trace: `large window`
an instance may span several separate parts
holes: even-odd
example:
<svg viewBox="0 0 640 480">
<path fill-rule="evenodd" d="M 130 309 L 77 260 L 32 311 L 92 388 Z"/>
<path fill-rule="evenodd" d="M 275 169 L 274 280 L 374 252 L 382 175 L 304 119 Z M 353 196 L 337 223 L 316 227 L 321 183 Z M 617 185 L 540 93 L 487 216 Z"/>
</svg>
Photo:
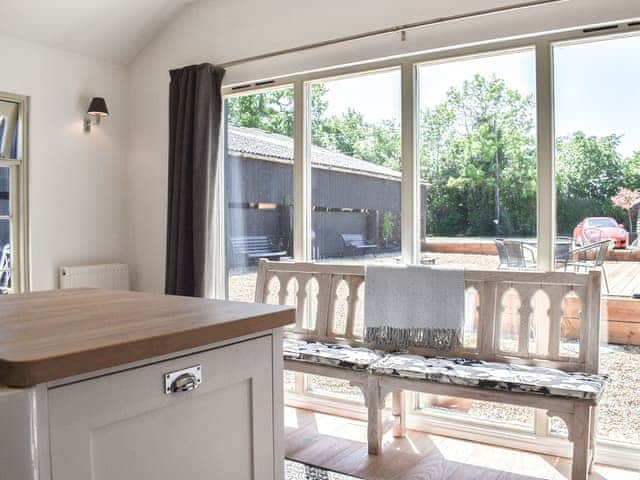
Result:
<svg viewBox="0 0 640 480">
<path fill-rule="evenodd" d="M 535 51 L 529 49 L 422 65 L 418 68 L 421 179 L 427 186 L 427 195 L 422 197 L 420 227 L 423 255 L 436 258 L 437 263 L 458 263 L 471 268 L 492 269 L 502 266 L 498 253 L 491 255 L 496 239 L 515 241 L 523 254 L 522 265 L 535 269 L 536 223 L 536 196 Z"/>
<path fill-rule="evenodd" d="M 640 404 L 634 389 L 640 370 L 640 286 L 640 251 L 638 244 L 640 197 L 640 93 L 636 79 L 640 77 L 640 26 L 618 25 L 617 33 L 627 30 L 630 35 L 601 37 L 601 33 L 574 31 L 426 54 L 294 76 L 271 88 L 242 94 L 227 88 L 225 170 L 226 281 L 228 298 L 253 301 L 257 258 L 294 258 L 298 261 L 363 263 L 408 261 L 462 265 L 468 269 L 563 270 L 583 272 L 591 268 L 601 269 L 609 282 L 603 282 L 601 370 L 612 377 L 599 414 L 599 460 L 619 462 L 621 457 L 611 440 L 638 454 L 640 443 Z M 564 454 L 566 428 L 561 420 L 548 420 L 545 411 L 449 397 L 411 394 L 412 422 L 431 431 L 447 432 L 455 415 L 458 434 L 480 436 L 486 441 L 510 445 L 514 438 L 547 453 Z M 355 412 L 362 400 L 358 390 L 336 379 L 287 374 L 286 389 L 311 397 L 307 406 Z M 561 352 L 566 357 L 577 356 L 579 300 L 569 295 L 563 301 Z M 517 320 L 501 323 L 500 347 L 508 351 L 520 333 Z M 468 301 L 464 343 L 471 347 L 477 340 L 472 297 Z M 515 319 L 519 301 L 505 297 L 504 312 Z M 337 306 L 349 301 L 349 293 L 338 288 Z M 295 289 L 285 293 L 288 304 L 297 297 Z M 532 329 L 529 342 L 536 345 L 536 328 Z M 355 322 L 362 329 L 363 319 L 360 311 Z"/>
<path fill-rule="evenodd" d="M 421 258 L 433 258 L 437 264 L 457 264 L 474 269 L 495 269 L 501 266 L 497 252 L 493 253 L 496 238 L 518 243 L 525 257 L 523 261 L 534 269 L 536 249 L 536 197 L 535 50 L 527 49 L 423 64 L 418 69 L 419 125 L 419 154 L 421 183 L 427 187 L 420 197 L 420 222 Z M 534 409 L 431 395 L 419 395 L 416 406 L 419 411 L 443 414 L 463 414 L 479 419 L 507 424 L 533 431 Z M 502 341 L 517 341 L 518 324 L 503 324 Z M 470 321 L 465 336 L 465 342 L 474 340 Z"/>
<path fill-rule="evenodd" d="M 224 202 L 226 241 L 227 297 L 231 300 L 252 302 L 254 298 L 257 268 L 257 263 L 261 257 L 276 260 L 292 256 L 293 245 L 293 163 L 294 159 L 293 130 L 294 101 L 292 88 L 283 88 L 268 91 L 229 98 L 226 102 L 226 112 L 224 172 Z"/>
<path fill-rule="evenodd" d="M 391 261 L 401 253 L 401 197 L 400 72 L 395 69 L 386 71 L 330 80 L 311 84 L 312 106 L 312 146 L 311 150 L 312 182 L 312 258 L 316 260 L 356 262 L 376 261 Z"/>
<path fill-rule="evenodd" d="M 400 118 L 400 69 L 393 69 L 311 83 L 309 89 L 311 96 L 311 147 L 309 152 L 311 167 L 311 257 L 314 261 L 358 263 L 377 262 L 396 262 L 401 253 L 401 202 L 402 188 Z M 348 382 L 319 376 L 306 375 L 298 382 L 299 388 L 313 395 L 363 403 L 359 388 L 350 386 Z M 337 329 L 346 328 L 346 318 L 338 314 L 348 299 L 349 293 L 346 283 L 338 288 L 338 313 Z M 363 312 L 359 310 L 355 323 L 359 334 L 363 333 Z"/>
<path fill-rule="evenodd" d="M 25 116 L 26 100 L 22 97 L 0 94 L 0 294 L 23 291 L 27 288 L 26 267 L 26 261 L 24 257 L 26 237 L 25 228 L 26 205 L 25 156 Z"/>
<path fill-rule="evenodd" d="M 636 79 L 640 77 L 640 37 L 632 36 L 595 41 L 556 45 L 554 49 L 557 213 L 556 268 L 582 272 L 594 267 L 603 271 L 604 318 L 601 327 L 600 368 L 612 378 L 599 409 L 598 434 L 603 438 L 625 443 L 640 444 L 640 400 L 636 386 L 640 373 L 640 301 L 632 298 L 635 293 L 640 294 L 640 252 L 636 249 L 638 232 L 637 215 L 640 204 L 640 124 L 637 119 L 640 108 L 640 91 Z M 578 342 L 579 326 L 569 319 L 563 327 L 563 337 L 568 345 Z M 551 426 L 554 431 L 565 434 L 564 425 L 554 421 Z"/>
</svg>

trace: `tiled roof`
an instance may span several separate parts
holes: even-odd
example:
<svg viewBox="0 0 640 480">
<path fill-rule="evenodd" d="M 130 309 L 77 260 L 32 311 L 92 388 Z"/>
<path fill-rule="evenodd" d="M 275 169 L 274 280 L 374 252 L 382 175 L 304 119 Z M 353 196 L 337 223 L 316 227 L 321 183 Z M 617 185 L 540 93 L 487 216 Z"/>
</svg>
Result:
<svg viewBox="0 0 640 480">
<path fill-rule="evenodd" d="M 258 129 L 242 127 L 228 126 L 228 150 L 250 156 L 254 155 L 281 161 L 293 162 L 293 139 L 279 134 L 268 133 Z M 313 167 L 349 171 L 354 173 L 386 177 L 397 180 L 401 180 L 401 172 L 379 165 L 316 146 L 311 147 L 311 163 Z"/>
</svg>

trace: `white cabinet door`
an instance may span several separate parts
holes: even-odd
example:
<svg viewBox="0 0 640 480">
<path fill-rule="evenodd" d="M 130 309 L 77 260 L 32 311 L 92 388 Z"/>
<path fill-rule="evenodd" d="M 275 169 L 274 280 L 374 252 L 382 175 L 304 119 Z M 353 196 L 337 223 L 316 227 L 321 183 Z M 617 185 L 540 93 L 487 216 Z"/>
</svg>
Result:
<svg viewBox="0 0 640 480">
<path fill-rule="evenodd" d="M 273 374 L 271 337 L 267 336 L 245 342 L 51 389 L 49 395 L 50 444 L 53 480 L 215 480 L 274 479 Z M 201 365 L 202 382 L 196 390 L 168 395 L 164 393 L 164 374 L 196 365 Z"/>
</svg>

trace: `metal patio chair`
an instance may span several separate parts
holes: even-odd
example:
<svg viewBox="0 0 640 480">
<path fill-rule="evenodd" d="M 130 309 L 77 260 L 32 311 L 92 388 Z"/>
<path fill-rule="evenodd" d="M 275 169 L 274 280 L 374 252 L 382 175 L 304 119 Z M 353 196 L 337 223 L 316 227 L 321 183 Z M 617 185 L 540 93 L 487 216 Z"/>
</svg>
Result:
<svg viewBox="0 0 640 480">
<path fill-rule="evenodd" d="M 511 269 L 526 270 L 535 270 L 537 266 L 535 258 L 535 249 L 523 242 L 518 240 L 504 240 L 503 244 L 507 255 L 507 268 Z"/>
<path fill-rule="evenodd" d="M 572 238 L 564 236 L 557 236 L 555 241 L 554 252 L 554 257 L 555 261 L 561 263 L 565 261 L 569 258 L 572 248 Z"/>
<path fill-rule="evenodd" d="M 572 266 L 577 273 L 583 267 L 586 273 L 591 268 L 599 268 L 602 272 L 607 292 L 609 294 L 609 287 L 604 262 L 611 244 L 611 240 L 602 240 L 585 246 L 571 250 L 565 260 L 558 260 L 559 264 L 564 265 L 565 272 L 568 266 Z"/>
<path fill-rule="evenodd" d="M 497 253 L 498 253 L 499 261 L 498 269 L 504 269 L 509 267 L 508 257 L 506 249 L 504 245 L 504 239 L 500 238 L 497 238 L 494 240 Z"/>
</svg>

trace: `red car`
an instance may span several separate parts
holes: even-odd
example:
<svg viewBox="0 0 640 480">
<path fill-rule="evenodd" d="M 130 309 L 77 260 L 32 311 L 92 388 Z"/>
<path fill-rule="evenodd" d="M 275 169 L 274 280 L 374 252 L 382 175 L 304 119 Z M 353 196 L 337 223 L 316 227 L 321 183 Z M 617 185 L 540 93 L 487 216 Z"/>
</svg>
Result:
<svg viewBox="0 0 640 480">
<path fill-rule="evenodd" d="M 615 219 L 608 217 L 587 217 L 575 227 L 573 234 L 574 243 L 578 246 L 585 246 L 603 240 L 611 240 L 615 248 L 626 248 L 628 240 L 628 233 L 622 224 L 618 224 Z"/>
</svg>

